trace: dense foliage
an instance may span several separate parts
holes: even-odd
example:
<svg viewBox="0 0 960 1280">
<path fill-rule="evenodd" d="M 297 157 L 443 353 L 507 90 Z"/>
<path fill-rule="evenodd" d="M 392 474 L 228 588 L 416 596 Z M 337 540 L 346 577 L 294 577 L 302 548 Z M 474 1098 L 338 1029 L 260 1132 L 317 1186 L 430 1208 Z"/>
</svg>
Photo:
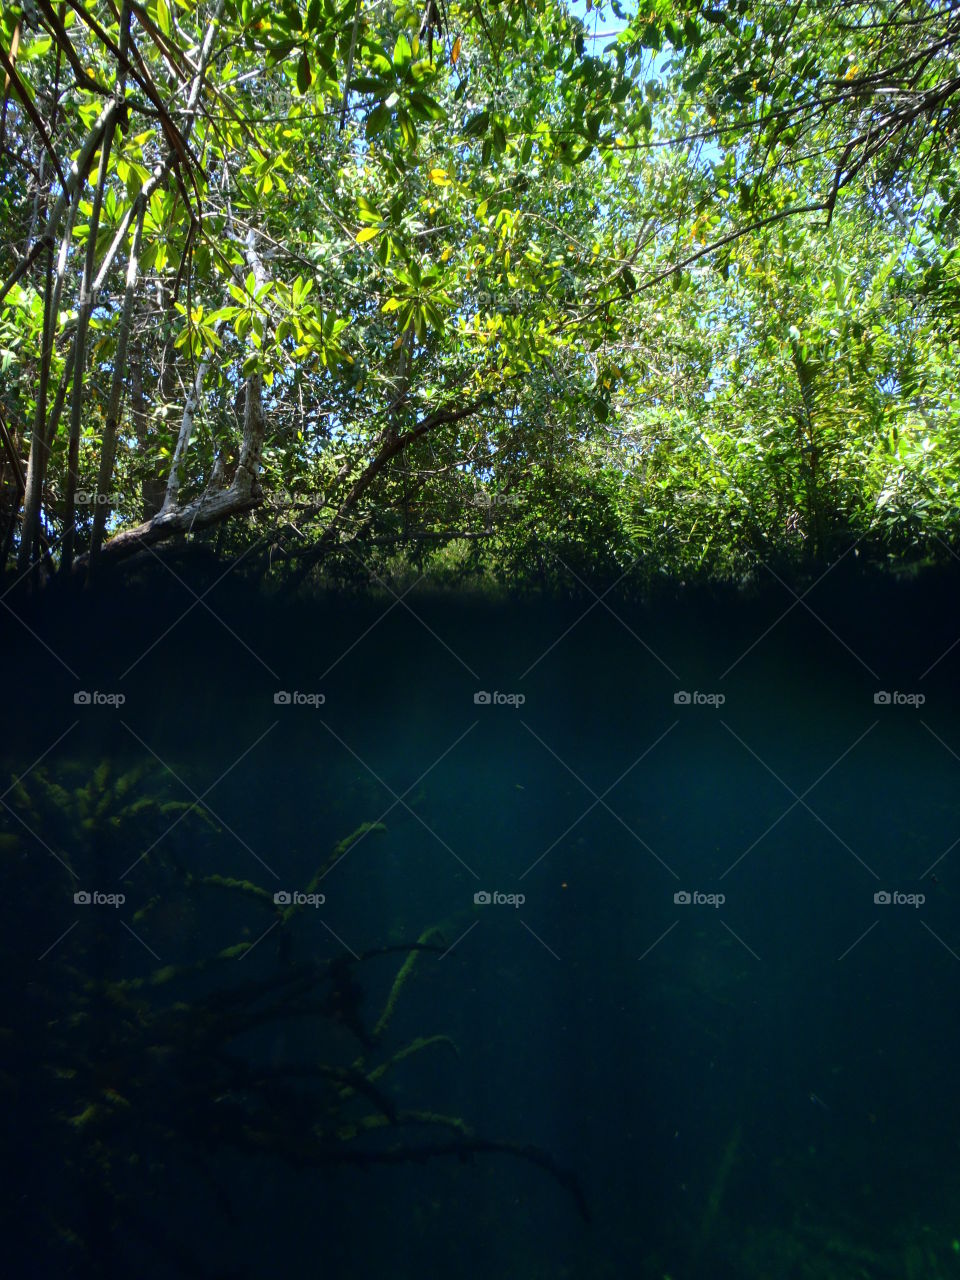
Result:
<svg viewBox="0 0 960 1280">
<path fill-rule="evenodd" d="M 175 539 L 206 540 L 291 587 L 313 573 L 355 581 L 398 571 L 542 586 L 641 575 L 735 577 L 765 563 L 803 571 L 854 550 L 871 558 L 947 556 L 956 537 L 960 423 L 953 380 L 960 312 L 960 260 L 954 242 L 960 203 L 955 137 L 960 109 L 960 9 L 950 0 L 882 0 L 878 3 L 654 0 L 630 12 L 617 1 L 572 12 L 564 3 L 242 0 L 26 0 L 0 6 L 0 55 L 6 85 L 0 133 L 0 452 L 0 538 L 20 573 L 88 570 Z"/>
</svg>

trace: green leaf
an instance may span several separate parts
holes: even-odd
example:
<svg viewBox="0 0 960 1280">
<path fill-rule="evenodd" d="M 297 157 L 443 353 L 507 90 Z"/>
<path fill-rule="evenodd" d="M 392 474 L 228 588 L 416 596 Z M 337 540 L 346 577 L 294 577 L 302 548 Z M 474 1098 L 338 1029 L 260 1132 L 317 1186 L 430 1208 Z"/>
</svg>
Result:
<svg viewBox="0 0 960 1280">
<path fill-rule="evenodd" d="M 381 104 L 374 109 L 366 119 L 365 132 L 368 138 L 376 137 L 385 130 L 392 120 L 392 115 L 390 111 L 385 105 Z"/>
<path fill-rule="evenodd" d="M 442 121 L 447 118 L 446 113 L 438 101 L 424 92 L 417 91 L 410 95 L 410 102 L 411 108 L 416 108 L 421 118 L 436 121 Z"/>
<path fill-rule="evenodd" d="M 619 275 L 617 279 L 618 286 L 624 298 L 628 298 L 637 290 L 637 282 L 635 277 L 629 268 L 624 268 Z"/>
<path fill-rule="evenodd" d="M 412 58 L 412 51 L 410 43 L 405 35 L 401 34 L 398 38 L 394 47 L 392 60 L 394 65 L 398 68 L 402 68 L 408 65 Z"/>
<path fill-rule="evenodd" d="M 360 219 L 365 222 L 374 223 L 378 223 L 382 222 L 381 215 L 373 204 L 363 196 L 359 196 L 357 201 Z"/>
<path fill-rule="evenodd" d="M 442 331 L 444 324 L 442 315 L 436 307 L 431 301 L 425 299 L 422 305 L 422 309 L 426 318 L 434 329 L 438 331 Z"/>
<path fill-rule="evenodd" d="M 355 92 L 376 94 L 382 97 L 386 96 L 392 89 L 391 85 L 380 79 L 367 76 L 360 76 L 350 81 L 349 88 Z"/>
<path fill-rule="evenodd" d="M 173 29 L 170 11 L 166 0 L 157 0 L 156 12 L 157 18 L 157 25 L 163 34 L 168 37 L 172 36 Z"/>
<path fill-rule="evenodd" d="M 489 109 L 485 109 L 471 116 L 465 124 L 463 132 L 465 137 L 476 137 L 485 134 L 489 126 L 491 115 Z"/>
<path fill-rule="evenodd" d="M 304 50 L 299 61 L 297 69 L 297 87 L 301 94 L 305 94 L 310 85 L 312 78 L 308 57 L 306 51 Z"/>
<path fill-rule="evenodd" d="M 402 110 L 397 114 L 397 123 L 401 131 L 401 134 L 406 145 L 412 149 L 416 147 L 418 136 L 415 124 L 408 113 Z"/>
</svg>

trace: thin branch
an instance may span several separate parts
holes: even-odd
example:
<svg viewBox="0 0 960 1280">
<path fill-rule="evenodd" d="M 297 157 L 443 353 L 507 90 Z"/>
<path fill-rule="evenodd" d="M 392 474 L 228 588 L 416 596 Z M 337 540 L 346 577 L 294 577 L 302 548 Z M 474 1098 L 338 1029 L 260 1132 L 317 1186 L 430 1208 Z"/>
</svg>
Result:
<svg viewBox="0 0 960 1280">
<path fill-rule="evenodd" d="M 62 186 L 65 187 L 67 180 L 46 128 L 22 82 L 11 59 L 0 46 L 0 64 L 6 72 L 7 84 L 12 85 L 23 107 L 41 138 L 42 143 L 53 163 Z"/>
</svg>

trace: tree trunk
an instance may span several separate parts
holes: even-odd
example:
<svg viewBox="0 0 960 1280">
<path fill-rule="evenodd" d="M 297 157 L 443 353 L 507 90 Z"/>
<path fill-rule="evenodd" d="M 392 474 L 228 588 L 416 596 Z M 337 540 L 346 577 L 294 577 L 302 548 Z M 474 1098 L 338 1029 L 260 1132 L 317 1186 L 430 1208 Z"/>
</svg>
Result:
<svg viewBox="0 0 960 1280">
<path fill-rule="evenodd" d="M 210 364 L 211 357 L 207 354 L 201 362 L 185 403 L 177 442 L 171 464 L 165 493 L 161 507 L 163 513 L 169 512 L 177 506 L 184 465 L 192 434 L 193 424 L 205 377 Z"/>
<path fill-rule="evenodd" d="M 101 148 L 97 184 L 94 192 L 81 285 L 77 332 L 75 337 L 71 419 L 68 448 L 68 468 L 63 520 L 64 530 L 62 549 L 61 572 L 68 575 L 72 569 L 75 538 L 75 499 L 78 480 L 79 448 L 88 331 L 95 300 L 92 290 L 96 258 L 96 241 L 115 126 L 115 116 L 111 116 L 105 128 Z"/>
<path fill-rule="evenodd" d="M 231 485 L 225 489 L 219 487 L 219 473 L 215 471 L 203 496 L 185 506 L 165 506 L 156 516 L 133 529 L 123 531 L 104 544 L 101 555 L 119 558 L 176 535 L 212 526 L 234 515 L 252 510 L 263 502 L 259 479 L 265 426 L 262 399 L 262 375 L 256 371 L 246 378 L 244 393 L 244 427 L 238 463 Z M 259 288 L 268 278 L 256 249 L 255 234 L 252 229 L 247 233 L 245 255 Z"/>
<path fill-rule="evenodd" d="M 46 411 L 49 380 L 57 322 L 74 222 L 80 195 L 69 205 L 55 272 L 50 246 L 45 293 L 43 340 L 36 412 L 29 453 L 18 565 L 19 572 L 25 573 L 31 564 L 35 545 L 39 539 L 42 493 L 52 436 L 48 428 Z M 67 377 L 64 373 L 64 390 Z"/>
<path fill-rule="evenodd" d="M 109 512 L 106 497 L 112 482 L 117 432 L 121 413 L 122 393 L 135 290 L 138 276 L 140 247 L 145 211 L 141 209 L 135 227 L 131 244 L 114 364 L 111 390 L 103 437 L 91 550 L 91 565 L 95 564 L 99 555 Z"/>
<path fill-rule="evenodd" d="M 298 588 L 314 566 L 321 560 L 335 540 L 346 517 L 387 464 L 415 440 L 444 425 L 450 425 L 472 415 L 491 402 L 491 395 L 485 394 L 456 408 L 452 407 L 441 409 L 428 416 L 415 427 L 401 434 L 391 429 L 382 437 L 378 451 L 358 477 L 342 501 L 336 513 L 316 544 L 301 553 L 294 552 L 290 559 L 299 559 L 301 563 L 285 587 L 285 593 L 290 594 Z"/>
<path fill-rule="evenodd" d="M 149 435 L 146 404 L 143 392 L 143 352 L 138 348 L 133 351 L 131 362 L 131 418 L 140 458 L 146 459 L 148 454 Z M 148 521 L 158 514 L 162 506 L 165 486 L 162 476 L 156 471 L 142 476 L 140 489 L 141 503 L 140 522 Z"/>
<path fill-rule="evenodd" d="M 0 288 L 0 303 L 10 290 L 26 273 L 44 247 L 53 247 L 59 224 L 66 210 L 75 203 L 75 198 L 82 187 L 89 167 L 110 122 L 115 118 L 116 104 L 112 99 L 106 106 L 85 139 L 77 159 L 71 165 L 67 178 L 67 185 L 60 193 L 43 231 Z"/>
</svg>

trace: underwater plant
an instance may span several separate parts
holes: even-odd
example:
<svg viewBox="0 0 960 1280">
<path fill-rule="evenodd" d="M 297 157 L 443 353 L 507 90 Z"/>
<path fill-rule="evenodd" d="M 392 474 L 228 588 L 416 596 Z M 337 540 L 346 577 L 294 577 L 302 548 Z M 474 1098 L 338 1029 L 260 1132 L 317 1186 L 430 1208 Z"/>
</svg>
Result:
<svg viewBox="0 0 960 1280">
<path fill-rule="evenodd" d="M 56 779 L 41 768 L 7 792 L 0 843 L 4 899 L 19 903 L 18 928 L 5 939 L 8 949 L 45 936 L 52 909 L 84 884 L 118 883 L 143 901 L 135 911 L 89 913 L 81 930 L 72 925 L 28 975 L 21 960 L 3 965 L 2 1091 L 10 1151 L 24 1173 L 19 1232 L 34 1275 L 38 1256 L 58 1275 L 128 1275 L 133 1251 L 148 1246 L 159 1275 L 209 1276 L 209 1264 L 167 1233 L 143 1189 L 171 1170 L 187 1170 L 209 1190 L 226 1221 L 235 1210 L 223 1176 L 224 1161 L 273 1159 L 296 1171 L 403 1164 L 501 1153 L 530 1163 L 557 1180 L 588 1219 L 587 1203 L 575 1177 L 539 1147 L 476 1134 L 465 1119 L 428 1105 L 402 1106 L 390 1084 L 396 1069 L 429 1053 L 458 1052 L 448 1035 L 424 1033 L 400 1042 L 391 1039 L 394 1013 L 421 965 L 447 948 L 442 930 L 429 929 L 413 940 L 323 959 L 303 952 L 294 926 L 303 907 L 252 882 L 205 870 L 222 832 L 201 806 L 167 798 L 162 774 L 145 764 L 119 773 L 105 760 L 90 775 L 79 765 L 65 766 Z M 180 931 L 181 963 L 160 963 L 141 934 L 172 919 Z M 366 1013 L 363 978 L 397 965 L 377 1016 Z M 308 883 L 308 894 L 352 844 L 383 826 L 365 823 L 336 845 Z M 210 930 L 189 927 L 202 903 L 220 932 L 241 938 L 210 945 Z M 291 1030 L 282 1053 L 267 1051 L 280 1028 Z M 123 871 L 137 848 L 135 880 Z M 250 908 L 263 927 L 250 927 Z"/>
</svg>

